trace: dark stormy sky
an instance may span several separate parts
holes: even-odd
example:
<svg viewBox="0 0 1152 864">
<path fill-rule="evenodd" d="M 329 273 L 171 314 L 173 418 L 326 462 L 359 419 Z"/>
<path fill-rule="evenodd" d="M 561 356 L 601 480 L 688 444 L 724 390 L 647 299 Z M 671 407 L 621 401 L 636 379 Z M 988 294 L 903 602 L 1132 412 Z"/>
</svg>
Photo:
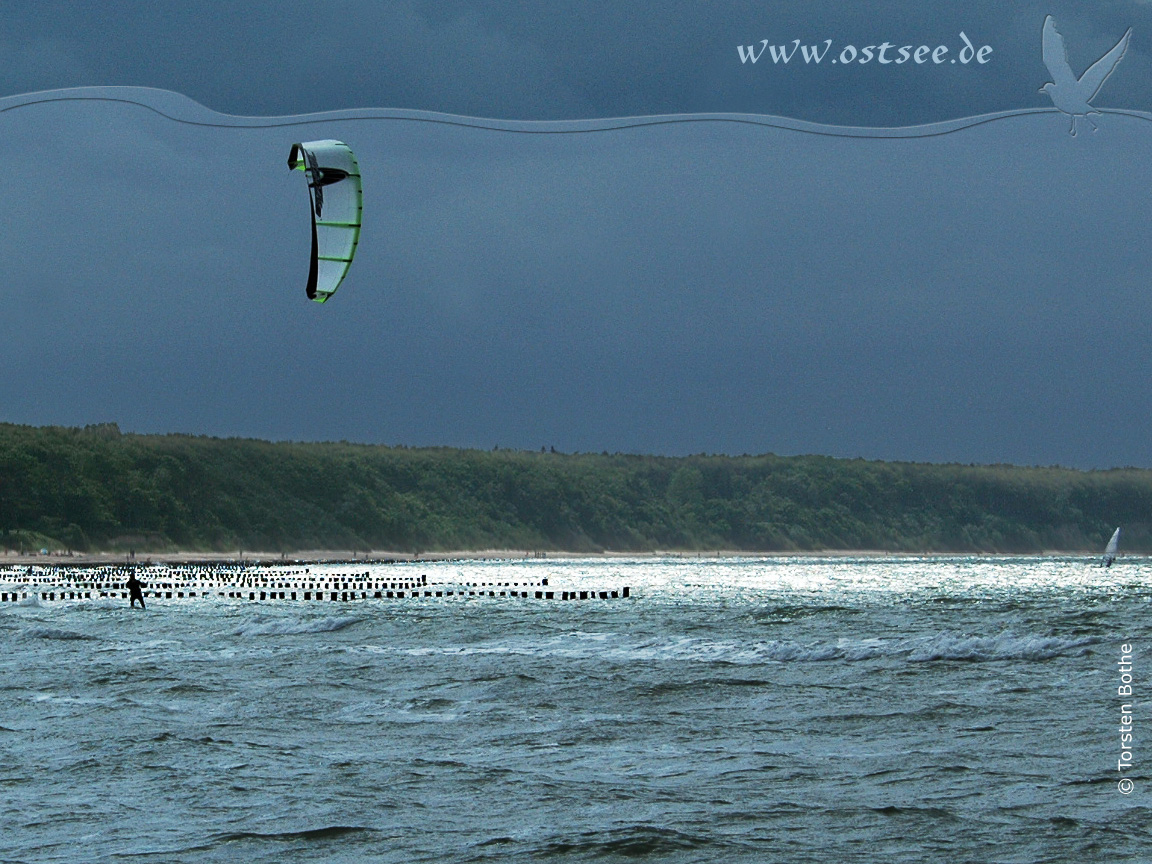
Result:
<svg viewBox="0 0 1152 864">
<path fill-rule="evenodd" d="M 728 123 L 678 124 L 580 135 L 532 136 L 395 121 L 343 120 L 252 130 L 180 125 L 131 104 L 62 101 L 2 112 L 7 214 L 0 242 L 8 307 L 0 332 L 0 421 L 73 425 L 113 420 L 134 431 L 576 451 L 792 453 L 929 461 L 1152 467 L 1152 296 L 1149 291 L 1152 121 L 1106 113 L 1074 138 L 1059 113 L 1023 114 L 947 135 L 894 141 L 832 136 Z M 1079 4 L 632 2 L 317 2 L 159 4 L 9 2 L 0 23 L 0 96 L 96 84 L 176 90 L 214 111 L 255 117 L 383 106 L 531 121 L 720 111 L 771 114 L 848 127 L 922 124 L 1012 109 L 1049 108 L 1039 38 L 1045 14 L 1054 14 L 1077 75 L 1132 27 L 1131 47 L 1094 102 L 1097 106 L 1152 111 L 1152 3 Z M 310 230 L 304 180 L 284 165 L 293 141 L 338 137 L 355 148 L 364 174 L 365 224 L 357 258 L 340 292 L 323 307 L 303 298 Z M 950 47 L 943 64 L 830 64 L 844 50 L 883 43 Z M 833 45 L 821 64 L 741 63 L 736 45 L 789 44 Z M 993 49 L 986 64 L 949 62 L 963 46 L 959 33 Z"/>
</svg>

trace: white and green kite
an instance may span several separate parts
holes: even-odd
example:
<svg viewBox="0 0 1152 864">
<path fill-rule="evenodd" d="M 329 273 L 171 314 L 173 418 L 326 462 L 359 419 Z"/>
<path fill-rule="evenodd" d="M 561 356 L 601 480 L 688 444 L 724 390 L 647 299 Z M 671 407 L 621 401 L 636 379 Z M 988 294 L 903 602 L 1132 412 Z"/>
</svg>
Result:
<svg viewBox="0 0 1152 864">
<path fill-rule="evenodd" d="M 311 263 L 306 292 L 309 299 L 323 303 L 335 292 L 345 276 L 354 257 L 360 233 L 362 209 L 362 187 L 358 165 L 352 150 L 345 144 L 334 139 L 293 144 L 288 160 L 289 169 L 304 171 L 307 175 L 312 214 L 312 244 Z"/>
</svg>

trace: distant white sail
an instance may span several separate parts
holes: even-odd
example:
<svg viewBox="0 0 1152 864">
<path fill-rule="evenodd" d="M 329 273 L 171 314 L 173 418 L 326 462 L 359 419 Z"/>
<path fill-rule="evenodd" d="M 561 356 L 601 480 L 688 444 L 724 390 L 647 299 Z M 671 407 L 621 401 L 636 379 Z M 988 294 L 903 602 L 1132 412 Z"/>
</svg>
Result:
<svg viewBox="0 0 1152 864">
<path fill-rule="evenodd" d="M 1104 567 L 1110 566 L 1117 556 L 1118 542 L 1121 528 L 1117 527 L 1114 532 L 1109 541 L 1104 552 Z"/>
</svg>

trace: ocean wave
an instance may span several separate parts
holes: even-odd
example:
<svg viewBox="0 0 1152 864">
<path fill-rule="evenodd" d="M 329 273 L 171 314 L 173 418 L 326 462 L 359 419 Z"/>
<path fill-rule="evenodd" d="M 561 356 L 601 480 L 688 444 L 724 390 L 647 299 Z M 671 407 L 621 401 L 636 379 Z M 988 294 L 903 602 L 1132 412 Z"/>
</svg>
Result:
<svg viewBox="0 0 1152 864">
<path fill-rule="evenodd" d="M 94 639 L 95 637 L 67 630 L 49 627 L 33 627 L 25 630 L 24 635 L 34 638 L 57 640 L 85 640 Z"/>
<path fill-rule="evenodd" d="M 908 659 L 914 662 L 921 662 L 945 660 L 982 661 L 1013 660 L 1044 660 L 1068 653 L 1084 654 L 1088 647 L 1101 641 L 1099 637 L 1064 638 L 1051 636 L 1017 636 L 1009 630 L 993 636 L 974 636 L 944 632 L 915 647 L 909 652 Z"/>
<path fill-rule="evenodd" d="M 546 840 L 534 851 L 538 856 L 546 858 L 559 855 L 569 856 L 642 858 L 649 857 L 659 857 L 711 847 L 715 850 L 733 846 L 731 842 L 701 835 L 647 825 L 633 825 L 601 831 L 586 831 L 573 836 L 555 836 Z M 495 838 L 479 845 L 506 844 L 510 838 Z"/>
<path fill-rule="evenodd" d="M 231 631 L 230 636 L 291 635 L 332 632 L 343 629 L 359 622 L 360 618 L 349 616 L 314 619 L 310 620 L 284 619 L 258 621 L 242 625 Z"/>
<path fill-rule="evenodd" d="M 959 821 L 957 816 L 950 810 L 940 807 L 926 807 L 910 805 L 901 806 L 891 805 L 866 808 L 874 812 L 885 816 L 896 817 L 908 817 L 929 819 L 933 822 L 946 821 L 954 822 Z"/>
<path fill-rule="evenodd" d="M 109 598 L 98 598 L 84 604 L 87 609 L 92 610 L 107 610 L 124 608 L 122 601 Z"/>
<path fill-rule="evenodd" d="M 365 833 L 375 833 L 377 829 L 364 826 L 355 826 L 334 825 L 294 831 L 272 832 L 233 832 L 217 835 L 214 839 L 220 843 L 228 843 L 249 840 L 282 842 L 313 841 Z"/>
<path fill-rule="evenodd" d="M 411 648 L 375 648 L 380 652 L 394 651 L 415 656 L 440 655 L 457 656 L 509 655 L 535 658 L 598 659 L 620 663 L 643 662 L 681 662 L 743 666 L 767 663 L 860 662 L 887 658 L 915 662 L 950 661 L 981 662 L 1015 660 L 1045 660 L 1062 655 L 1083 653 L 1101 640 L 1096 636 L 1063 637 L 1016 634 L 1010 631 L 990 636 L 976 636 L 944 630 L 931 636 L 896 639 L 872 638 L 806 642 L 779 640 L 740 642 L 681 637 L 669 641 L 651 640 L 636 642 L 610 640 L 596 644 L 566 638 L 497 640 L 482 644 Z"/>
</svg>

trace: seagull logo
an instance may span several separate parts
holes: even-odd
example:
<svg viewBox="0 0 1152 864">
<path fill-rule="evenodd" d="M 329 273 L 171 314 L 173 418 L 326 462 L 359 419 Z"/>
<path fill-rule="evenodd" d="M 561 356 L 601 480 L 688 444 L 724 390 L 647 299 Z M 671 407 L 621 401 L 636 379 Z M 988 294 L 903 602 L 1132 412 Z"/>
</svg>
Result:
<svg viewBox="0 0 1152 864">
<path fill-rule="evenodd" d="M 1063 37 L 1057 30 L 1053 19 L 1051 15 L 1045 18 L 1042 35 L 1043 60 L 1054 80 L 1043 85 L 1040 91 L 1048 94 L 1056 108 L 1071 117 L 1070 133 L 1075 136 L 1077 132 L 1076 119 L 1082 117 L 1091 125 L 1094 132 L 1098 129 L 1089 115 L 1102 113 L 1089 104 L 1126 52 L 1131 34 L 1131 27 L 1115 46 L 1093 64 L 1077 79 L 1070 66 Z"/>
</svg>

